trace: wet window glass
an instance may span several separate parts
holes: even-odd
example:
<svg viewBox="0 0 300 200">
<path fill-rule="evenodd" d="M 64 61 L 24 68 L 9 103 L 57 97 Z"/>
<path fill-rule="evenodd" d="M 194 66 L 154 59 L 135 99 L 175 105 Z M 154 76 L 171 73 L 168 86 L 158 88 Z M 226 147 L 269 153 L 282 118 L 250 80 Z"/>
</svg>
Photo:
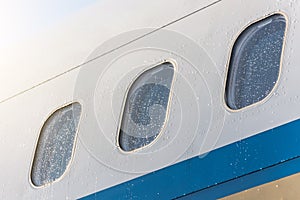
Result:
<svg viewBox="0 0 300 200">
<path fill-rule="evenodd" d="M 227 79 L 225 99 L 228 107 L 235 110 L 243 108 L 251 105 L 262 100 L 267 96 L 268 96 L 274 87 L 278 79 L 280 70 L 281 59 L 286 27 L 286 18 L 280 14 L 276 14 L 252 24 L 241 33 L 234 44 L 230 60 Z"/>
<path fill-rule="evenodd" d="M 51 183 L 59 178 L 63 175 L 67 168 L 70 162 L 73 152 L 77 130 L 81 113 L 81 105 L 78 103 L 73 103 L 56 111 L 47 119 L 42 128 L 38 141 L 34 158 L 31 173 L 31 177 L 32 183 L 36 186 L 42 186 Z"/>
<path fill-rule="evenodd" d="M 141 74 L 134 82 L 131 86 L 128 92 L 122 117 L 119 135 L 119 145 L 122 150 L 127 151 L 135 150 L 150 144 L 155 140 L 162 130 L 166 122 L 170 97 L 170 89 L 172 84 L 174 72 L 174 67 L 171 63 L 167 62 L 150 69 Z"/>
</svg>

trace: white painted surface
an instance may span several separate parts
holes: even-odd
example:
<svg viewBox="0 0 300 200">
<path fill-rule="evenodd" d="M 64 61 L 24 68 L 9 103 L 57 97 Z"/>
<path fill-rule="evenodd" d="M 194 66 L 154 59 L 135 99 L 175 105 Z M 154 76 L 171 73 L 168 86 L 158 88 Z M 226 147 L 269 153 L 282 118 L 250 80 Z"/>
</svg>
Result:
<svg viewBox="0 0 300 200">
<path fill-rule="evenodd" d="M 72 12 L 67 9 L 68 4 L 58 4 L 57 1 L 45 1 L 41 3 L 31 0 L 29 4 L 23 7 L 25 3 L 6 3 L 2 9 L 7 10 L 5 15 L 1 21 L 1 25 L 5 31 L 2 40 L 5 39 L 4 45 L 0 45 L 0 83 L 1 87 L 0 102 L 8 98 L 43 82 L 85 62 L 90 53 L 102 43 L 111 38 L 124 32 L 141 28 L 158 28 L 190 13 L 208 4 L 211 0 L 194 0 L 187 2 L 183 0 L 169 1 L 161 1 L 157 0 L 141 2 L 133 0 L 125 1 L 100 0 L 82 8 Z M 55 20 L 50 17 L 51 13 L 56 11 L 61 6 L 63 7 L 60 15 L 58 14 L 54 15 Z M 38 20 L 40 15 L 42 9 L 41 22 Z M 116 44 L 112 49 L 122 44 Z M 13 18 L 14 20 L 8 21 Z"/>
<path fill-rule="evenodd" d="M 0 199 L 74 199 L 112 186 L 173 163 L 230 143 L 298 118 L 300 114 L 299 99 L 300 95 L 299 84 L 299 60 L 297 55 L 300 50 L 300 40 L 299 13 L 300 5 L 298 1 L 247 1 L 238 0 L 234 2 L 224 0 L 214 6 L 194 14 L 165 28 L 174 31 L 189 38 L 204 51 L 192 52 L 184 40 L 174 41 L 165 35 L 166 30 L 158 31 L 118 50 L 30 90 L 6 101 L 0 103 L 0 144 L 1 183 Z M 86 79 L 86 93 L 79 92 L 74 95 L 75 88 L 78 84 L 78 74 L 87 66 L 96 69 L 102 62 L 107 64 L 101 67 L 113 66 L 110 73 L 121 73 L 123 69 L 118 69 L 111 60 L 126 64 L 131 73 L 124 78 L 122 86 L 115 95 L 119 97 L 112 107 L 111 113 L 104 103 L 97 104 L 98 109 L 105 111 L 103 120 L 118 115 L 118 106 L 122 100 L 124 89 L 138 71 L 149 64 L 166 57 L 180 60 L 178 54 L 189 60 L 199 71 L 194 73 L 190 71 L 196 78 L 186 79 L 194 84 L 195 96 L 206 90 L 204 102 L 200 97 L 198 104 L 200 116 L 208 117 L 207 121 L 203 120 L 202 132 L 190 141 L 170 143 L 170 151 L 174 148 L 174 155 L 162 150 L 161 156 L 169 159 L 169 163 L 164 163 L 159 160 L 153 162 L 150 169 L 143 166 L 145 162 L 136 162 L 139 170 L 130 168 L 130 162 L 145 158 L 139 155 L 123 156 L 113 144 L 114 127 L 107 126 L 112 130 L 103 132 L 111 137 L 106 144 L 110 151 L 101 154 L 101 149 L 97 148 L 97 140 L 92 141 L 93 131 L 98 131 L 97 122 L 90 126 L 90 120 L 117 125 L 115 121 L 104 122 L 91 111 L 95 99 L 113 98 L 109 92 L 112 87 L 117 87 L 109 79 L 99 86 L 110 95 L 101 97 L 89 90 L 95 89 L 97 85 L 92 85 L 92 79 Z M 178 1 L 169 5 L 169 1 L 140 3 L 133 0 L 129 2 L 118 2 L 118 7 L 110 1 L 102 1 L 90 6 L 70 17 L 55 28 L 44 32 L 41 36 L 15 44 L 8 44 L 0 49 L 0 78 L 1 90 L 0 99 L 3 100 L 83 63 L 88 58 L 92 59 L 104 52 L 146 33 L 148 29 L 144 29 L 117 39 L 98 48 L 100 44 L 121 33 L 140 28 L 156 28 L 174 20 L 207 4 L 208 1 Z M 243 28 L 260 17 L 282 10 L 288 17 L 288 27 L 281 78 L 274 95 L 263 103 L 240 112 L 228 112 L 223 103 L 224 84 L 226 68 L 229 52 L 234 40 Z M 74 100 L 83 104 L 83 115 L 79 127 L 79 138 L 72 163 L 62 180 L 48 187 L 36 189 L 30 184 L 29 177 L 30 168 L 39 131 L 43 123 L 52 112 L 63 105 Z M 190 101 L 188 92 L 184 92 L 184 84 L 177 82 L 177 99 L 187 105 Z M 162 47 L 139 54 L 139 59 L 135 60 L 134 54 L 128 53 L 144 44 L 148 47 Z M 166 144 L 171 139 L 165 138 L 166 141 L 160 141 L 143 151 L 149 154 Z M 100 161 L 101 155 L 114 161 L 109 165 Z M 185 134 L 193 136 L 194 129 L 189 132 L 178 132 L 177 140 Z M 188 68 L 182 68 L 181 75 L 188 72 Z M 176 129 L 176 125 L 169 125 L 169 130 Z M 187 118 L 183 125 L 189 128 Z M 203 82 L 202 86 L 195 85 L 198 81 Z M 179 107 L 173 112 L 181 114 Z M 176 12 L 165 12 L 167 8 Z M 88 102 L 88 97 L 92 97 L 92 103 Z M 120 59 L 120 55 L 129 55 Z M 191 109 L 186 106 L 180 109 Z M 139 63 L 143 59 L 148 62 Z M 104 143 L 104 138 L 98 138 Z M 121 158 L 113 160 L 114 156 Z M 159 54 L 160 49 L 163 53 Z"/>
</svg>

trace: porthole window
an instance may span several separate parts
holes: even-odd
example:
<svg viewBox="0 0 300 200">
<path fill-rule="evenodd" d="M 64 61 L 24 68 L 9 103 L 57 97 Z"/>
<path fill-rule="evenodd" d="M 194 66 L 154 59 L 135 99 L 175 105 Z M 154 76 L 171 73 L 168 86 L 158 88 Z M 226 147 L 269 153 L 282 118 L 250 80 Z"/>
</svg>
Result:
<svg viewBox="0 0 300 200">
<path fill-rule="evenodd" d="M 139 76 L 132 84 L 128 91 L 122 116 L 118 140 L 119 145 L 122 150 L 127 152 L 135 150 L 146 146 L 153 142 L 162 131 L 167 119 L 169 105 L 171 97 L 170 90 L 172 85 L 174 73 L 174 68 L 173 64 L 169 62 L 165 62 L 146 71 Z"/>
<path fill-rule="evenodd" d="M 73 103 L 69 105 L 59 109 L 52 114 L 46 121 L 43 126 L 41 130 L 36 149 L 32 166 L 31 174 L 31 178 L 32 182 L 35 186 L 43 186 L 52 182 L 60 178 L 65 172 L 70 162 L 72 156 L 75 143 L 76 134 L 78 126 L 81 113 L 81 105 L 78 103 Z"/>
<path fill-rule="evenodd" d="M 274 87 L 279 77 L 282 53 L 286 27 L 286 20 L 284 16 L 280 14 L 275 14 L 254 23 L 244 30 L 237 39 L 233 47 L 228 69 L 225 93 L 225 98 L 227 105 L 230 109 L 237 110 L 254 104 L 262 100 L 268 96 Z"/>
</svg>

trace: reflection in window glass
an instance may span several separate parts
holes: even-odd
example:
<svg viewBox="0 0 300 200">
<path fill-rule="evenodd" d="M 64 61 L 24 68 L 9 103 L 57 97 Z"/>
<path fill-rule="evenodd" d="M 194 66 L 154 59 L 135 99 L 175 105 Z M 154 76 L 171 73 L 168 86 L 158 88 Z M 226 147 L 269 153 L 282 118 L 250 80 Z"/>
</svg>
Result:
<svg viewBox="0 0 300 200">
<path fill-rule="evenodd" d="M 136 79 L 134 83 L 131 86 L 128 92 L 122 117 L 119 135 L 119 144 L 122 150 L 127 151 L 131 151 L 145 146 L 153 142 L 160 133 L 166 121 L 170 96 L 170 89 L 172 84 L 174 72 L 174 66 L 168 62 L 159 65 L 146 71 Z"/>
<path fill-rule="evenodd" d="M 81 105 L 78 103 L 74 103 L 69 105 L 58 110 L 51 115 L 44 124 L 41 131 L 37 145 L 34 159 L 32 167 L 31 176 L 32 183 L 36 186 L 42 186 L 50 183 L 56 180 L 62 176 L 70 162 L 72 156 L 78 124 L 81 113 Z"/>
<path fill-rule="evenodd" d="M 226 93 L 225 97 L 228 107 L 235 110 L 243 108 L 253 104 L 262 100 L 271 92 L 278 79 L 279 75 L 282 51 L 286 26 L 286 22 L 285 17 L 279 14 L 275 14 L 251 25 L 243 31 L 236 41 L 233 48 L 230 60 L 226 88 Z"/>
</svg>

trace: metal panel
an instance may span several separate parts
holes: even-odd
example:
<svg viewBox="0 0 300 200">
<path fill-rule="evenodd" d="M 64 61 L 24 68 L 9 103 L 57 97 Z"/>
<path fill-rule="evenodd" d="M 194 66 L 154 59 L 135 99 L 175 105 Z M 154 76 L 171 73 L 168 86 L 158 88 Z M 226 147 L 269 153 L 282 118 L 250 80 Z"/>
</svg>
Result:
<svg viewBox="0 0 300 200">
<path fill-rule="evenodd" d="M 99 198 L 108 199 L 122 199 L 125 195 L 127 198 L 158 199 L 171 199 L 179 197 L 183 199 L 214 199 L 223 197 L 240 191 L 258 185 L 271 181 L 296 173 L 300 172 L 300 138 L 298 131 L 300 124 L 300 119 L 292 122 L 245 139 L 215 150 L 205 155 L 201 155 L 138 178 L 97 193 L 88 196 L 82 199 L 95 199 Z"/>
<path fill-rule="evenodd" d="M 42 199 L 51 198 L 55 199 L 76 198 L 105 189 L 148 173 L 250 136 L 292 120 L 299 118 L 299 62 L 298 55 L 300 44 L 299 36 L 300 31 L 299 22 L 299 1 L 247 1 L 239 0 L 234 2 L 230 1 L 222 1 L 206 9 L 197 12 L 177 21 L 154 32 L 155 29 L 142 30 L 110 40 L 94 52 L 89 58 L 99 58 L 70 72 L 66 70 L 83 62 L 89 53 L 109 38 L 129 29 L 153 26 L 157 27 L 166 15 L 173 15 L 165 9 L 174 10 L 181 15 L 180 9 L 191 10 L 202 8 L 203 4 L 192 4 L 158 1 L 154 3 L 150 1 L 140 6 L 145 8 L 134 14 L 130 9 L 130 3 L 124 1 L 116 11 L 124 14 L 107 23 L 110 11 L 114 10 L 115 4 L 105 7 L 100 3 L 74 18 L 69 22 L 64 22 L 57 30 L 45 33 L 44 37 L 32 40 L 19 46 L 4 47 L 1 51 L 1 69 L 2 100 L 32 86 L 37 86 L 0 104 L 1 168 L 0 176 L 3 181 L 2 186 L 1 199 Z M 286 13 L 288 21 L 287 41 L 285 54 L 289 56 L 283 59 L 283 70 L 280 85 L 271 98 L 262 105 L 240 113 L 231 112 L 225 109 L 222 89 L 224 85 L 225 69 L 232 43 L 241 29 L 261 17 L 279 11 Z M 181 83 L 177 84 L 182 104 L 175 98 L 177 118 L 172 119 L 173 123 L 170 130 L 179 130 L 168 134 L 174 134 L 173 146 L 169 145 L 170 140 L 166 137 L 142 155 L 125 156 L 116 150 L 116 130 L 120 108 L 126 87 L 140 71 L 166 58 L 176 58 L 180 65 L 186 66 L 183 71 L 179 71 Z M 64 179 L 45 188 L 35 189 L 30 184 L 30 167 L 39 130 L 47 116 L 53 109 L 75 100 L 83 105 L 83 120 L 86 124 L 79 128 L 79 140 L 76 147 L 74 161 Z M 81 80 L 78 76 L 86 66 L 100 70 L 107 70 L 107 74 L 90 74 Z M 104 134 L 99 137 L 93 137 L 101 134 L 96 120 L 101 122 Z M 132 39 L 142 35 L 145 36 L 133 42 Z M 74 86 L 82 86 L 81 90 L 73 90 Z M 123 68 L 125 62 L 133 68 Z M 117 49 L 113 48 L 121 44 L 128 44 Z M 119 80 L 118 84 L 108 84 L 115 80 Z M 124 17 L 128 13 L 133 14 L 128 18 Z M 105 23 L 99 22 L 98 19 L 105 19 Z M 107 10 L 104 14 L 98 10 Z M 107 53 L 111 49 L 116 50 Z M 155 18 L 151 17 L 154 12 Z"/>
<path fill-rule="evenodd" d="M 72 2 L 72 6 L 59 1 L 59 9 L 64 10 L 53 24 L 45 26 L 48 20 L 53 20 L 54 14 L 58 12 L 57 8 L 53 10 L 54 4 L 52 0 L 40 2 L 30 2 L 22 4 L 17 4 L 11 3 L 12 6 L 3 6 L 1 16 L 5 14 L 0 22 L 3 29 L 9 32 L 8 36 L 16 34 L 13 28 L 17 24 L 24 29 L 37 30 L 27 35 L 25 31 L 16 30 L 18 39 L 2 38 L 6 42 L 1 42 L 0 51 L 0 85 L 10 87 L 1 87 L 0 102 L 56 77 L 85 63 L 90 53 L 96 49 L 102 43 L 115 36 L 125 32 L 146 27 L 159 28 L 212 3 L 215 0 L 191 0 L 188 4 L 185 0 L 165 1 L 161 1 L 157 0 L 140 2 L 135 0 L 123 1 L 113 0 L 100 0 L 87 6 L 82 3 L 82 9 L 76 8 L 74 12 L 70 12 L 71 7 L 75 6 L 76 2 Z M 105 53 L 127 43 L 148 33 L 149 32 L 140 32 L 135 35 L 133 35 L 125 41 L 116 41 L 105 46 Z M 14 13 L 10 20 L 20 19 L 20 21 L 13 21 L 7 24 L 8 13 Z M 43 20 L 35 25 L 36 19 Z M 169 10 L 177 12 L 166 12 L 166 7 Z M 45 16 L 50 11 L 52 15 Z M 52 6 L 45 6 L 48 2 Z M 25 24 L 29 25 L 24 27 Z"/>
<path fill-rule="evenodd" d="M 271 199 L 273 200 L 294 199 L 299 199 L 300 197 L 300 192 L 299 188 L 300 180 L 300 173 L 294 175 L 277 180 L 269 183 L 252 188 L 236 194 L 231 195 L 227 197 L 222 198 L 219 200 L 254 200 L 252 199 L 261 200 Z"/>
</svg>

